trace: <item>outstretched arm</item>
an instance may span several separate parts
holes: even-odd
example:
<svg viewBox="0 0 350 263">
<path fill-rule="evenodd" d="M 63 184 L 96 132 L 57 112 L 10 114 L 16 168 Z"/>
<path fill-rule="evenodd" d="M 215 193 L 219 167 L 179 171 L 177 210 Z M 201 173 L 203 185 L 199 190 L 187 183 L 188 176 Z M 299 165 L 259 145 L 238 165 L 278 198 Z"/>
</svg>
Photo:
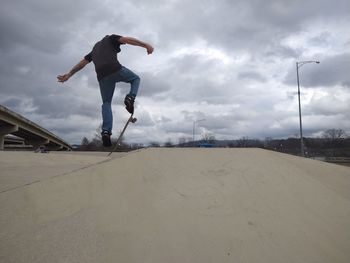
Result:
<svg viewBox="0 0 350 263">
<path fill-rule="evenodd" d="M 67 74 L 57 76 L 58 81 L 63 83 L 64 82 L 66 81 L 77 72 L 81 70 L 83 68 L 89 63 L 91 63 L 88 60 L 84 59 L 82 59 L 79 63 L 72 68 L 69 73 L 65 73 Z"/>
<path fill-rule="evenodd" d="M 148 54 L 152 54 L 154 49 L 151 45 L 145 42 L 144 42 L 132 37 L 121 37 L 119 40 L 120 43 L 133 45 L 142 47 L 146 48 Z"/>
</svg>

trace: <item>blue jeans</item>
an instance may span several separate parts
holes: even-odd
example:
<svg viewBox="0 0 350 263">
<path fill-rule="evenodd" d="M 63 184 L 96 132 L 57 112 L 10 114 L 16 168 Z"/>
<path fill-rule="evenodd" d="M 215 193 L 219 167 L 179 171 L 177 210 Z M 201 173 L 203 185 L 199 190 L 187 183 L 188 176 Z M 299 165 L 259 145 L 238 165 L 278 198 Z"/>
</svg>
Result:
<svg viewBox="0 0 350 263">
<path fill-rule="evenodd" d="M 102 106 L 102 116 L 103 120 L 102 127 L 102 131 L 107 131 L 111 134 L 113 123 L 113 117 L 111 105 L 116 83 L 119 82 L 131 83 L 131 88 L 129 94 L 134 97 L 137 95 L 140 82 L 140 78 L 134 73 L 130 70 L 122 66 L 122 68 L 118 71 L 105 77 L 99 81 L 100 90 L 103 103 Z"/>
</svg>

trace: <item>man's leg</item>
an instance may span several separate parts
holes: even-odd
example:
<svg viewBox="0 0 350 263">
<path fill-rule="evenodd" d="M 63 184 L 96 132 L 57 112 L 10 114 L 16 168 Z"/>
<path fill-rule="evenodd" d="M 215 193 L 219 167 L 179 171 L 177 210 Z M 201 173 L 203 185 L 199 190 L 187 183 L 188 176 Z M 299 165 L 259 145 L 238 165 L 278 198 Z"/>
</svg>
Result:
<svg viewBox="0 0 350 263">
<path fill-rule="evenodd" d="M 119 81 L 123 82 L 130 83 L 131 87 L 130 88 L 129 94 L 127 94 L 124 100 L 125 105 L 128 112 L 133 114 L 134 110 L 134 101 L 137 95 L 140 83 L 140 79 L 139 76 L 134 73 L 130 70 L 125 67 L 122 67 L 122 69 L 118 71 L 119 75 Z"/>
<path fill-rule="evenodd" d="M 102 127 L 102 132 L 107 132 L 111 134 L 113 123 L 113 118 L 111 104 L 115 88 L 115 79 L 112 78 L 112 76 L 108 76 L 99 81 L 100 90 L 103 103 L 102 106 L 102 116 L 103 120 Z"/>
<path fill-rule="evenodd" d="M 137 95 L 140 83 L 140 77 L 130 70 L 123 66 L 118 72 L 119 74 L 118 73 L 121 82 L 131 83 L 129 84 L 131 85 L 129 95 L 135 98 Z"/>
</svg>

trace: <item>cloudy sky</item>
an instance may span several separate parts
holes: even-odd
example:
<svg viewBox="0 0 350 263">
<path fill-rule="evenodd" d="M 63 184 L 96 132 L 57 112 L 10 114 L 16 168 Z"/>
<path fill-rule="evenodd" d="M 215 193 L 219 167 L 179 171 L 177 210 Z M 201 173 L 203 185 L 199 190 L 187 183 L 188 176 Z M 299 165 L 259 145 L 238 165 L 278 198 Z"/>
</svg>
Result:
<svg viewBox="0 0 350 263">
<path fill-rule="evenodd" d="M 97 81 L 92 62 L 64 84 L 57 83 L 56 76 L 67 72 L 88 53 L 96 42 L 108 33 L 135 37 L 153 44 L 155 51 L 148 56 L 145 49 L 128 45 L 122 46 L 122 51 L 118 56 L 121 63 L 141 76 L 141 84 L 136 103 L 136 116 L 140 120 L 128 128 L 125 139 L 131 143 L 165 142 L 169 140 L 176 144 L 180 138 L 192 138 L 193 121 L 206 119 L 196 124 L 196 140 L 206 133 L 214 135 L 216 139 L 237 139 L 243 137 L 264 139 L 265 137 L 282 138 L 298 136 L 299 128 L 296 71 L 296 61 L 320 60 L 320 64 L 310 63 L 300 67 L 301 98 L 304 136 L 320 136 L 325 129 L 342 129 L 350 134 L 350 2 L 346 0 L 132 0 L 125 1 L 111 0 L 67 0 L 55 1 L 33 0 L 2 0 L 0 12 L 0 103 L 45 127 L 70 143 L 80 143 L 84 136 L 91 139 L 101 122 L 101 100 Z M 113 102 L 114 122 L 113 135 L 118 134 L 128 117 L 123 105 L 123 98 L 130 88 L 125 84 L 117 84 Z"/>
</svg>

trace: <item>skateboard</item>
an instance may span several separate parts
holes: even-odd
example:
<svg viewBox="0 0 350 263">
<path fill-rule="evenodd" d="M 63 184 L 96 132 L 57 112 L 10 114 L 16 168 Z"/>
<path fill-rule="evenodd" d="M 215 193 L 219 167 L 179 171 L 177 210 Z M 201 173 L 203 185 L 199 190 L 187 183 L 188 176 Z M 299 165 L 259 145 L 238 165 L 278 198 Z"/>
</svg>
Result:
<svg viewBox="0 0 350 263">
<path fill-rule="evenodd" d="M 130 122 L 133 123 L 135 123 L 137 120 L 137 118 L 134 118 L 132 113 L 131 115 L 127 121 L 123 129 L 118 138 L 115 146 L 112 150 L 107 156 L 109 156 L 116 150 L 119 145 L 121 139 L 126 129 Z"/>
</svg>

